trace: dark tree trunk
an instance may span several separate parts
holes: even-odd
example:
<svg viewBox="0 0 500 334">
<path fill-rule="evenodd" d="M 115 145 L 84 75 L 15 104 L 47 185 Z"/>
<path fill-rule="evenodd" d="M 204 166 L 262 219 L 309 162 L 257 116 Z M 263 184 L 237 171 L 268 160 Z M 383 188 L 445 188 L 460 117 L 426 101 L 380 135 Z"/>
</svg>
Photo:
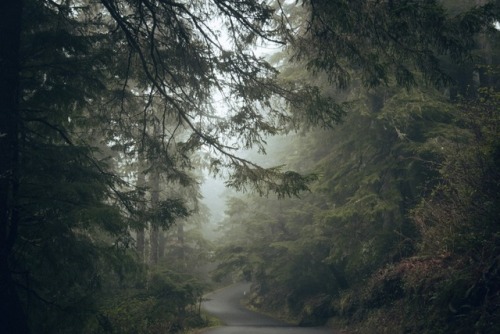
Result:
<svg viewBox="0 0 500 334">
<path fill-rule="evenodd" d="M 137 238 L 136 243 L 136 247 L 139 258 L 141 262 L 144 262 L 145 257 L 145 232 L 143 227 L 136 229 Z"/>
<path fill-rule="evenodd" d="M 135 231 L 137 236 L 136 241 L 136 249 L 139 256 L 141 262 L 145 262 L 145 230 L 143 226 L 142 226 Z M 140 153 L 138 158 L 139 162 L 137 182 L 137 188 L 141 188 L 145 187 L 146 183 L 145 176 L 143 169 L 144 159 L 143 154 Z M 145 199 L 141 203 L 140 211 L 143 212 L 145 211 Z"/>
<path fill-rule="evenodd" d="M 159 230 L 158 225 L 157 225 L 153 223 L 151 227 L 150 234 L 150 264 L 154 265 L 158 263 L 158 258 L 159 260 L 158 253 L 158 238 Z"/>
<path fill-rule="evenodd" d="M 158 244 L 159 240 L 159 230 L 157 218 L 154 218 L 151 223 L 150 238 L 150 264 L 158 264 L 159 254 Z M 152 174 L 150 179 L 151 199 L 151 205 L 154 211 L 158 209 L 159 199 L 159 182 L 160 180 L 159 175 L 159 171 L 156 167 L 152 169 Z"/>
<path fill-rule="evenodd" d="M 159 161 L 159 151 L 156 147 L 152 159 L 152 166 L 151 173 L 149 181 L 150 181 L 151 201 L 151 205 L 153 212 L 157 212 L 159 208 L 160 179 Z M 150 240 L 150 264 L 154 265 L 158 263 L 159 257 L 159 222 L 157 216 L 151 221 Z M 156 140 L 159 135 L 159 124 L 155 121 L 153 125 L 153 136 Z"/>
<path fill-rule="evenodd" d="M 19 130 L 20 116 L 19 105 L 20 63 L 19 56 L 23 2 L 19 0 L 2 0 L 0 4 L 0 333 L 29 333 L 25 316 L 12 275 L 9 262 L 13 247 L 17 239 L 19 219 L 16 203 L 18 189 L 19 171 Z"/>
</svg>

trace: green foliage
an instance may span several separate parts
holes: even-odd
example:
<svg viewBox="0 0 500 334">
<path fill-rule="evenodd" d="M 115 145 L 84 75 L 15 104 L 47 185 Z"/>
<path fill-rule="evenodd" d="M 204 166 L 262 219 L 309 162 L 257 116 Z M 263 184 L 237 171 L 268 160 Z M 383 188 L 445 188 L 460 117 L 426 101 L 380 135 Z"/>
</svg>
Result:
<svg viewBox="0 0 500 334">
<path fill-rule="evenodd" d="M 181 199 L 167 199 L 157 203 L 156 207 L 151 210 L 153 211 L 151 214 L 146 216 L 147 220 L 158 223 L 162 228 L 167 229 L 174 223 L 176 219 L 180 219 L 188 217 L 189 213 L 183 200 Z"/>
<path fill-rule="evenodd" d="M 260 196 L 268 196 L 270 193 L 275 194 L 280 198 L 297 196 L 302 192 L 309 190 L 309 184 L 317 178 L 314 174 L 304 175 L 291 171 L 282 172 L 280 167 L 264 168 L 254 165 L 250 169 L 247 163 L 244 163 L 235 168 L 235 173 L 226 181 L 226 185 L 234 188 L 239 191 L 243 191 L 247 190 L 246 185 L 250 185 Z"/>
<path fill-rule="evenodd" d="M 32 328 L 39 332 L 73 331 L 75 322 L 85 322 L 94 309 L 94 294 L 99 290 L 104 271 L 109 270 L 108 265 L 115 260 L 119 263 L 126 260 L 127 256 L 123 255 L 115 256 L 115 252 L 130 247 L 131 240 L 126 229 L 127 225 L 118 204 L 109 201 L 107 185 L 115 184 L 113 178 L 102 173 L 101 169 L 105 167 L 88 156 L 88 149 L 74 146 L 41 144 L 39 140 L 34 151 L 25 151 L 31 153 L 24 157 L 22 172 L 24 176 L 20 185 L 19 206 L 23 208 L 20 218 L 20 234 L 23 240 L 17 244 L 15 261 L 18 269 L 23 274 L 18 276 L 18 284 L 23 287 L 21 297 L 31 311 L 30 320 Z"/>
<path fill-rule="evenodd" d="M 200 305 L 205 286 L 192 277 L 169 271 L 159 271 L 151 274 L 148 278 L 141 276 L 128 280 L 126 286 L 109 286 L 107 291 L 99 295 L 101 299 L 96 314 L 92 320 L 87 323 L 86 332 L 99 333 L 177 333 L 185 328 L 203 326 L 205 323 L 201 316 Z M 147 280 L 147 287 L 136 284 Z M 130 284 L 136 282 L 135 286 Z"/>
<path fill-rule="evenodd" d="M 423 251 L 428 251 L 433 253 L 448 252 L 456 253 L 479 252 L 485 242 L 497 233 L 496 221 L 498 205 L 498 178 L 499 172 L 497 166 L 498 152 L 498 118 L 497 111 L 498 96 L 494 90 L 484 90 L 477 100 L 464 103 L 461 109 L 461 113 L 458 122 L 462 136 L 457 140 L 444 142 L 441 148 L 444 159 L 437 167 L 440 177 L 438 185 L 434 189 L 432 195 L 425 199 L 417 209 L 415 213 L 415 217 L 424 236 Z"/>
<path fill-rule="evenodd" d="M 498 285 L 495 281 L 499 278 L 498 255 L 500 251 L 498 223 L 499 191 L 498 181 L 500 174 L 498 168 L 498 95 L 494 89 L 481 89 L 477 100 L 464 102 L 459 107 L 461 112 L 457 123 L 469 134 L 458 140 L 448 142 L 443 150 L 444 159 L 437 167 L 439 171 L 439 182 L 432 193 L 424 199 L 414 212 L 414 218 L 422 234 L 421 250 L 422 254 L 449 254 L 455 262 L 451 269 L 451 273 L 440 280 L 441 290 L 435 290 L 433 298 L 436 304 L 433 309 L 439 310 L 445 302 L 449 304 L 449 311 L 447 316 L 458 320 L 450 325 L 453 330 L 478 330 L 484 332 L 495 332 L 495 320 L 498 316 Z"/>
<path fill-rule="evenodd" d="M 305 62 L 309 69 L 317 73 L 326 73 L 330 82 L 341 88 L 346 88 L 359 73 L 362 86 L 373 87 L 394 83 L 407 88 L 414 86 L 418 79 L 417 73 L 422 73 L 427 81 L 437 84 L 448 82 L 450 78 L 444 71 L 440 57 L 447 54 L 455 60 L 463 61 L 469 58 L 474 45 L 474 35 L 493 25 L 497 9 L 493 3 L 462 12 L 458 15 L 450 16 L 439 1 L 367 1 L 363 0 L 349 1 L 329 1 L 307 0 L 301 2 L 306 9 L 307 20 L 301 34 L 293 41 L 296 48 L 294 59 Z"/>
<path fill-rule="evenodd" d="M 360 333 L 382 333 L 399 332 L 440 333 L 494 333 L 498 331 L 497 320 L 499 314 L 498 285 L 499 270 L 498 215 L 498 165 L 497 161 L 498 131 L 497 95 L 495 89 L 482 88 L 476 100 L 463 100 L 460 104 L 446 107 L 449 117 L 437 119 L 449 119 L 449 125 L 427 132 L 432 135 L 422 142 L 418 152 L 425 153 L 421 158 L 430 159 L 428 166 L 434 170 L 426 191 L 409 215 L 419 231 L 416 255 L 381 266 L 370 278 L 342 294 L 332 305 L 338 317 L 346 320 L 343 325 L 353 325 Z"/>
</svg>

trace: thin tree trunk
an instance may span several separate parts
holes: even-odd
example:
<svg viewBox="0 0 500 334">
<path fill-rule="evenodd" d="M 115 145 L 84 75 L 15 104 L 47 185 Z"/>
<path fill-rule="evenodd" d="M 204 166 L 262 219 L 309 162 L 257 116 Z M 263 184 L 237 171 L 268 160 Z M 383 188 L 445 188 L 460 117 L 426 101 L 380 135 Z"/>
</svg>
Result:
<svg viewBox="0 0 500 334">
<path fill-rule="evenodd" d="M 151 205 L 154 212 L 158 209 L 159 197 L 159 192 L 160 172 L 156 161 L 154 161 L 158 159 L 157 155 L 160 153 L 156 152 L 156 156 L 152 158 L 153 163 L 153 167 L 151 173 L 150 179 L 151 199 Z M 155 218 L 151 221 L 150 240 L 150 264 L 158 264 L 158 248 L 159 230 L 157 218 Z M 155 139 L 158 133 L 158 125 L 155 123 L 153 126 L 153 135 Z"/>
<path fill-rule="evenodd" d="M 19 88 L 20 82 L 19 74 L 20 70 L 19 56 L 23 2 L 19 0 L 2 0 L 0 4 L 0 333 L 29 333 L 25 314 L 23 310 L 11 272 L 9 261 L 18 233 L 19 216 L 16 207 L 19 177 L 19 127 L 20 119 L 19 100 L 20 92 Z"/>
<path fill-rule="evenodd" d="M 158 240 L 158 257 L 160 260 L 165 256 L 165 252 L 167 240 L 166 236 L 164 231 L 159 231 Z"/>
<path fill-rule="evenodd" d="M 136 230 L 137 237 L 136 246 L 138 255 L 141 262 L 144 262 L 145 258 L 145 232 L 144 227 L 142 227 Z"/>
<path fill-rule="evenodd" d="M 144 226 L 140 226 L 136 231 L 136 250 L 138 254 L 139 258 L 141 262 L 145 262 L 145 233 Z M 137 173 L 138 173 L 136 186 L 139 188 L 143 188 L 146 184 L 145 176 L 143 169 L 144 162 L 144 158 L 142 153 L 140 153 L 138 158 L 139 162 L 138 163 L 139 165 Z M 140 211 L 143 212 L 145 211 L 145 200 L 140 202 Z"/>
<path fill-rule="evenodd" d="M 179 254 L 178 254 L 180 262 L 181 262 L 184 268 L 186 267 L 185 254 L 185 248 L 184 227 L 184 222 L 180 220 L 176 222 L 177 228 L 177 236 L 179 248 Z"/>
<path fill-rule="evenodd" d="M 159 232 L 158 223 L 155 218 L 151 221 L 150 238 L 150 264 L 158 264 L 158 246 Z M 159 200 L 159 174 L 156 168 L 154 168 L 150 179 L 151 181 L 150 187 L 151 191 L 151 205 L 154 211 L 157 209 Z"/>
<path fill-rule="evenodd" d="M 157 225 L 153 223 L 150 230 L 150 264 L 154 265 L 158 263 L 158 239 L 159 229 Z"/>
</svg>

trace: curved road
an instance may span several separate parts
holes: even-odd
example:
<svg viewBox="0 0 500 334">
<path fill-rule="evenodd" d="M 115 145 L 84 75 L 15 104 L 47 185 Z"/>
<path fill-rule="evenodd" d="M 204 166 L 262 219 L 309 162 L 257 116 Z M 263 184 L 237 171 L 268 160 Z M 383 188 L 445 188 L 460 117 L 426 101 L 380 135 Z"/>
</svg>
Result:
<svg viewBox="0 0 500 334">
<path fill-rule="evenodd" d="M 237 283 L 225 288 L 213 292 L 206 296 L 207 300 L 203 303 L 203 307 L 207 312 L 223 321 L 226 326 L 210 329 L 203 332 L 205 334 L 282 334 L 288 333 L 303 334 L 318 334 L 335 333 L 334 331 L 324 328 L 315 328 L 297 327 L 255 312 L 250 311 L 241 305 L 241 300 L 244 296 L 245 291 L 249 291 L 250 287 L 250 283 Z"/>
</svg>

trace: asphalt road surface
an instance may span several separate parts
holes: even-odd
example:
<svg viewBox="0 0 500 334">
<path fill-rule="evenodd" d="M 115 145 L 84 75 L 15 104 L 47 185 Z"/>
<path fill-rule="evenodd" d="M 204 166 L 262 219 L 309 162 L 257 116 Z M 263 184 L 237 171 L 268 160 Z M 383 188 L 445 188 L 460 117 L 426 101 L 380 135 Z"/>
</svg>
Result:
<svg viewBox="0 0 500 334">
<path fill-rule="evenodd" d="M 250 287 L 250 283 L 239 283 L 216 291 L 206 296 L 207 300 L 203 303 L 203 307 L 207 312 L 223 321 L 225 326 L 209 329 L 203 332 L 205 334 L 281 334 L 289 333 L 294 334 L 318 334 L 335 333 L 334 331 L 324 328 L 315 328 L 297 327 L 255 312 L 249 310 L 242 306 L 241 301 L 244 297 L 245 292 L 249 291 Z"/>
</svg>

